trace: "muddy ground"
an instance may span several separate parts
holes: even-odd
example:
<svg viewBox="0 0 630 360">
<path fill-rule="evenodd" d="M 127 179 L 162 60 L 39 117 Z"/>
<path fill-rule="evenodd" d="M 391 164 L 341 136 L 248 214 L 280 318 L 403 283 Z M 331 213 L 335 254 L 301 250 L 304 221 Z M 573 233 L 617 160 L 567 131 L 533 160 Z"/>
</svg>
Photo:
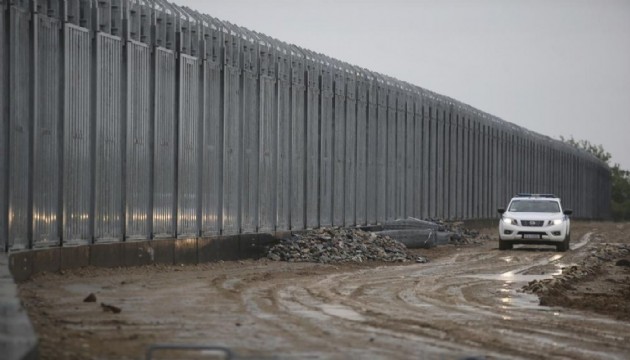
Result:
<svg viewBox="0 0 630 360">
<path fill-rule="evenodd" d="M 43 274 L 20 286 L 20 295 L 40 337 L 41 359 L 102 359 L 143 358 L 148 345 L 162 343 L 215 345 L 231 348 L 239 358 L 316 359 L 459 359 L 467 357 L 509 359 L 592 359 L 630 359 L 630 269 L 622 259 L 630 260 L 630 224 L 573 222 L 571 251 L 559 253 L 549 246 L 516 246 L 513 250 L 499 251 L 495 228 L 483 230 L 492 238 L 475 245 L 449 245 L 413 252 L 431 259 L 427 264 L 405 263 L 318 264 L 277 262 L 265 260 L 214 263 L 194 266 L 154 266 L 124 269 L 82 269 L 62 274 Z M 82 301 L 91 293 L 97 298 L 95 302 Z M 174 359 L 188 353 L 167 353 Z"/>
</svg>

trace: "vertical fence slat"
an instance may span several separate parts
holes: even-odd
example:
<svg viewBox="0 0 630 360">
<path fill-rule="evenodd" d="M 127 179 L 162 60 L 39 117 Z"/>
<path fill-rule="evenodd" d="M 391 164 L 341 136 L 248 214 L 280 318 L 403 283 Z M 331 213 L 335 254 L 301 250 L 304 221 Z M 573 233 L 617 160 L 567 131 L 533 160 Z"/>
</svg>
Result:
<svg viewBox="0 0 630 360">
<path fill-rule="evenodd" d="M 154 113 L 154 120 L 155 128 L 154 132 L 153 177 L 154 181 L 153 194 L 153 236 L 158 238 L 175 236 L 175 207 L 176 145 L 176 55 L 174 51 L 159 47 L 155 50 Z"/>
<path fill-rule="evenodd" d="M 333 225 L 339 226 L 344 224 L 345 180 L 344 174 L 345 168 L 345 158 L 346 110 L 345 112 L 346 102 L 345 75 L 342 69 L 336 68 L 334 75 L 334 103 L 333 107 L 334 111 L 333 116 L 333 152 L 334 156 L 333 177 Z"/>
<path fill-rule="evenodd" d="M 356 77 L 352 70 L 346 70 L 346 95 L 345 118 L 345 158 L 344 181 L 345 185 L 344 192 L 345 199 L 344 202 L 344 224 L 347 226 L 355 225 L 356 221 L 356 161 L 357 139 L 357 116 L 356 109 L 357 105 L 356 92 Z"/>
<path fill-rule="evenodd" d="M 177 170 L 177 237 L 193 237 L 199 235 L 199 221 L 198 217 L 200 206 L 199 182 L 200 174 L 200 150 L 201 120 L 200 115 L 201 73 L 200 60 L 196 57 L 180 54 L 179 96 L 178 101 L 179 109 L 178 113 Z"/>
<path fill-rule="evenodd" d="M 29 185 L 30 173 L 29 164 L 31 156 L 31 142 L 32 122 L 31 85 L 31 22 L 30 13 L 13 5 L 10 9 L 9 34 L 10 61 L 9 124 L 9 215 L 8 223 L 9 227 L 8 245 L 10 250 L 16 250 L 28 248 L 30 244 L 30 211 L 29 206 L 30 200 Z"/>
<path fill-rule="evenodd" d="M 122 168 L 123 158 L 122 149 L 123 143 L 122 90 L 122 43 L 121 38 L 99 32 L 96 36 L 96 104 L 95 149 L 94 230 L 95 242 L 102 242 L 121 241 L 123 236 L 122 205 Z"/>
<path fill-rule="evenodd" d="M 61 220 L 60 201 L 60 190 L 61 144 L 60 140 L 61 110 L 61 95 L 60 90 L 62 69 L 61 64 L 61 40 L 60 36 L 61 24 L 59 20 L 41 15 L 34 16 L 36 41 L 34 49 L 35 79 L 33 141 L 33 206 L 32 210 L 33 226 L 33 247 L 54 246 L 59 246 L 61 238 L 60 229 Z"/>
<path fill-rule="evenodd" d="M 306 159 L 306 186 L 305 190 L 306 196 L 305 200 L 306 212 L 306 227 L 313 228 L 319 226 L 319 210 L 320 202 L 319 185 L 320 177 L 319 166 L 320 122 L 320 70 L 319 65 L 315 59 L 309 58 L 307 61 L 306 84 Z"/>
<path fill-rule="evenodd" d="M 367 95 L 366 78 L 362 75 L 357 78 L 357 87 L 356 136 L 356 214 L 356 225 L 365 225 L 367 222 L 367 198 L 374 195 L 367 193 L 367 137 L 368 130 L 367 107 Z"/>
<path fill-rule="evenodd" d="M 222 145 L 223 125 L 221 114 L 222 95 L 221 90 L 221 70 L 218 62 L 205 61 L 203 77 L 204 75 L 203 124 L 202 173 L 202 214 L 201 235 L 218 235 L 221 230 L 221 184 L 223 167 L 221 162 L 223 153 Z"/>
<path fill-rule="evenodd" d="M 151 71 L 151 52 L 148 45 L 134 41 L 127 41 L 127 75 L 126 132 L 127 138 L 126 142 L 125 201 L 125 212 L 126 216 L 125 225 L 125 239 L 149 239 L 150 233 L 152 183 L 151 178 L 152 130 L 150 81 Z"/>
<path fill-rule="evenodd" d="M 6 25 L 6 9 L 3 1 L 0 5 L 0 252 L 6 250 L 8 235 L 8 182 L 9 166 L 8 162 L 9 158 L 8 152 L 9 134 L 8 95 L 9 75 L 8 77 L 9 62 L 9 43 L 7 39 Z"/>
<path fill-rule="evenodd" d="M 258 225 L 258 210 L 259 178 L 258 174 L 259 154 L 259 132 L 260 120 L 259 115 L 258 70 L 258 50 L 254 44 L 248 41 L 243 41 L 243 64 L 241 100 L 242 158 L 241 195 L 241 232 L 251 233 L 257 231 Z"/>
<path fill-rule="evenodd" d="M 91 242 L 93 234 L 91 224 L 93 213 L 91 197 L 93 172 L 92 174 L 93 153 L 91 143 L 91 136 L 93 129 L 91 91 L 91 77 L 92 67 L 90 34 L 88 30 L 71 24 L 65 24 L 64 75 L 64 127 L 63 134 L 64 138 L 63 175 L 63 243 L 68 244 L 85 244 Z"/>
<path fill-rule="evenodd" d="M 330 64 L 326 63 L 322 68 L 321 86 L 320 125 L 320 209 L 319 221 L 321 226 L 329 226 L 333 224 L 333 168 L 334 164 L 333 151 L 333 141 L 334 137 L 333 130 L 333 74 L 334 70 Z"/>
</svg>

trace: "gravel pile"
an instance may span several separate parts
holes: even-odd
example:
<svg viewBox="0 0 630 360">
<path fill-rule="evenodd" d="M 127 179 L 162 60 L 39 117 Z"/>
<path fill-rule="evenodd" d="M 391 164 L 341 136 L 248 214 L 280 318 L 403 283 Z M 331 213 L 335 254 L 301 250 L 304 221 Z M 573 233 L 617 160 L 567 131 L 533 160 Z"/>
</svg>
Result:
<svg viewBox="0 0 630 360">
<path fill-rule="evenodd" d="M 408 254 L 405 245 L 386 236 L 380 236 L 372 232 L 349 228 L 322 228 L 294 235 L 289 239 L 283 240 L 269 249 L 267 257 L 275 261 L 334 263 L 373 261 L 396 262 L 405 262 L 415 259 Z"/>
</svg>

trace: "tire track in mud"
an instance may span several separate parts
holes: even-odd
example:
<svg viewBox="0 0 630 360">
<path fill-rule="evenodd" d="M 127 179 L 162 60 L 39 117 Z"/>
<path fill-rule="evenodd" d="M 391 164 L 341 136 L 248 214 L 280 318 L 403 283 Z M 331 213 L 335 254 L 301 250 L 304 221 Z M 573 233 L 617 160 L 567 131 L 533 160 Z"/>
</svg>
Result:
<svg viewBox="0 0 630 360">
<path fill-rule="evenodd" d="M 339 347 L 348 349 L 348 345 L 363 342 L 366 338 L 377 339 L 378 347 L 367 345 L 364 353 L 352 353 L 356 355 L 368 354 L 372 357 L 403 358 L 418 355 L 419 351 L 426 357 L 475 355 L 480 354 L 505 358 L 566 357 L 578 359 L 606 356 L 610 358 L 625 358 L 629 350 L 626 344 L 618 344 L 618 334 L 629 333 L 630 325 L 599 318 L 585 318 L 577 314 L 564 314 L 552 309 L 538 306 L 536 296 L 516 292 L 525 282 L 542 275 L 522 275 L 530 269 L 559 261 L 565 255 L 545 252 L 529 252 L 521 254 L 516 248 L 512 255 L 486 249 L 454 255 L 429 265 L 386 266 L 344 273 L 329 274 L 324 277 L 300 278 L 299 284 L 250 284 L 250 288 L 243 294 L 243 299 L 252 315 L 261 319 L 273 319 L 273 324 L 288 335 L 299 329 L 302 333 L 299 338 L 309 338 L 307 349 L 319 346 L 325 349 L 330 347 L 330 341 L 341 343 Z M 590 233 L 573 246 L 571 250 L 577 250 L 589 242 Z M 331 335 L 332 340 L 320 339 L 317 334 Z M 268 303 L 260 299 L 274 299 Z"/>
</svg>

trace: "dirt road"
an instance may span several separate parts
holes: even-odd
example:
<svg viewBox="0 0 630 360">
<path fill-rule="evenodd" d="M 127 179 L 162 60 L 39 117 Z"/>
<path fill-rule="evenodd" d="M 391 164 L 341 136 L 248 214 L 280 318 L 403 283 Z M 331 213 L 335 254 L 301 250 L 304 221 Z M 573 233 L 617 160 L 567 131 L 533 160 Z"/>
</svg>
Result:
<svg viewBox="0 0 630 360">
<path fill-rule="evenodd" d="M 616 297 L 619 306 L 608 309 L 580 309 L 580 298 L 595 292 L 601 296 L 611 296 L 630 289 L 630 267 L 613 265 L 619 255 L 612 255 L 597 268 L 564 284 L 562 296 L 574 300 L 571 308 L 540 306 L 538 295 L 520 291 L 530 281 L 549 279 L 567 269 L 589 266 L 583 263 L 606 243 L 630 244 L 630 224 L 592 223 L 574 223 L 571 250 L 560 254 L 551 247 L 517 246 L 511 251 L 498 251 L 494 228 L 486 230 L 493 238 L 479 245 L 445 246 L 417 252 L 432 260 L 425 264 L 354 264 L 332 265 L 275 262 L 266 260 L 232 262 L 180 267 L 149 267 L 125 269 L 84 269 L 64 274 L 47 274 L 20 285 L 21 296 L 40 336 L 42 358 L 142 358 L 148 345 L 157 343 L 208 344 L 230 347 L 240 357 L 257 358 L 452 359 L 476 356 L 482 358 L 517 358 L 630 359 L 630 326 L 627 296 Z M 119 307 L 121 312 L 104 311 L 101 303 Z M 82 302 L 89 293 L 96 294 L 97 302 Z M 549 303 L 554 298 L 547 293 Z"/>
</svg>

